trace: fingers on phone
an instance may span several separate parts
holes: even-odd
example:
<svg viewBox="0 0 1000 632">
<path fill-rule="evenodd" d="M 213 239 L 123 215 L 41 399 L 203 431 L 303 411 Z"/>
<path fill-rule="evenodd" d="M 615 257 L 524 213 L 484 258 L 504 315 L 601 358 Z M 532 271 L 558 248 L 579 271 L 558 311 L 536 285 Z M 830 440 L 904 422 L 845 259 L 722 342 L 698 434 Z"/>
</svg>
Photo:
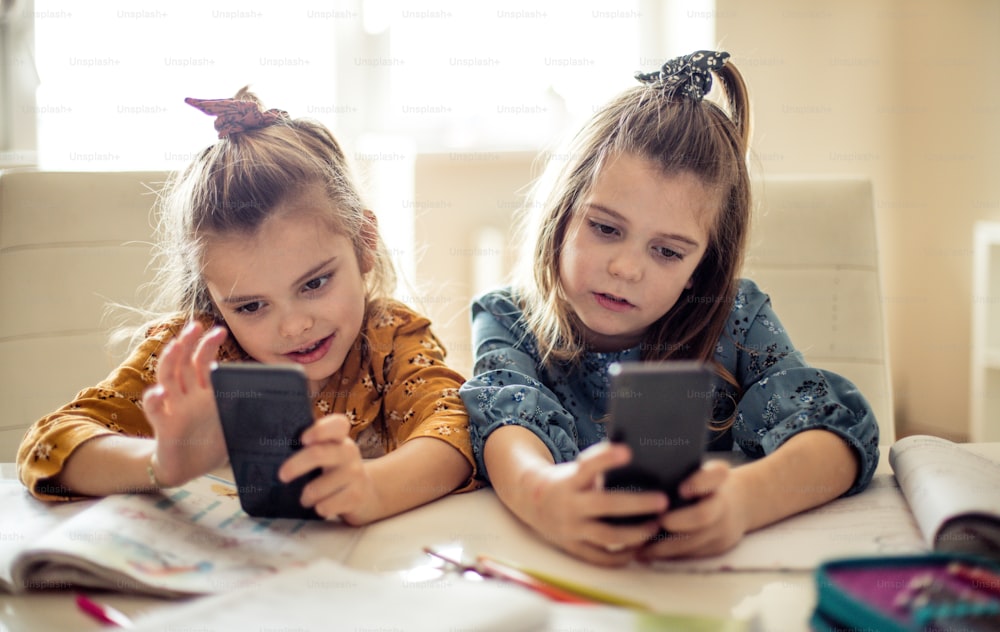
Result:
<svg viewBox="0 0 1000 632">
<path fill-rule="evenodd" d="M 306 446 L 292 454 L 279 468 L 278 475 L 281 481 L 287 483 L 301 476 L 318 468 L 322 468 L 325 472 L 338 469 L 342 470 L 361 465 L 360 451 L 355 443 L 349 439 L 340 441 L 320 441 Z"/>
<path fill-rule="evenodd" d="M 719 523 L 718 517 L 706 522 L 703 517 L 694 518 L 691 514 L 684 516 L 683 512 L 695 509 L 694 505 L 669 515 L 662 522 L 665 528 L 653 538 L 647 546 L 641 548 L 637 553 L 637 558 L 642 561 L 652 561 L 658 559 L 672 559 L 702 557 L 719 554 L 730 549 L 740 541 L 741 534 L 724 529 L 712 528 Z"/>
<path fill-rule="evenodd" d="M 577 458 L 577 472 L 575 476 L 581 484 L 581 487 L 586 487 L 601 476 L 605 471 L 627 464 L 631 458 L 631 453 L 628 447 L 622 444 L 604 442 L 596 444 L 588 448 L 579 454 Z"/>
<path fill-rule="evenodd" d="M 667 514 L 660 519 L 660 524 L 666 532 L 678 536 L 673 540 L 689 540 L 689 542 L 674 542 L 671 546 L 675 549 L 685 551 L 694 546 L 702 539 L 709 537 L 716 527 L 724 521 L 726 507 L 723 499 L 718 496 L 710 496 Z"/>
<path fill-rule="evenodd" d="M 302 433 L 300 439 L 304 445 L 312 445 L 324 442 L 342 442 L 349 438 L 351 425 L 346 415 L 339 413 L 335 413 L 318 419 Z"/>
<path fill-rule="evenodd" d="M 631 525 L 610 525 L 602 522 L 594 521 L 588 527 L 586 540 L 610 553 L 617 553 L 627 549 L 635 549 L 647 543 L 651 537 L 660 531 L 660 524 L 655 520 L 650 520 L 639 524 Z"/>
<path fill-rule="evenodd" d="M 591 514 L 595 517 L 603 518 L 612 517 L 622 518 L 640 515 L 659 515 L 665 513 L 669 504 L 666 494 L 657 491 L 631 492 L 600 491 L 591 506 Z"/>
<path fill-rule="evenodd" d="M 721 486 L 729 475 L 730 467 L 727 462 L 717 459 L 706 462 L 693 474 L 686 479 L 678 488 L 679 494 L 684 498 L 693 499 L 709 495 Z"/>
<path fill-rule="evenodd" d="M 364 474 L 362 464 L 360 460 L 348 462 L 341 466 L 329 469 L 324 469 L 323 474 L 307 484 L 303 490 L 300 501 L 303 506 L 312 508 L 325 518 L 330 518 L 340 514 L 354 510 L 364 499 L 363 494 L 364 486 L 360 483 Z"/>
<path fill-rule="evenodd" d="M 624 526 L 613 526 L 598 522 L 591 523 L 585 531 L 584 538 L 575 549 L 574 553 L 591 562 L 606 566 L 622 566 L 635 558 L 638 552 L 659 530 L 659 526 L 654 519 L 643 524 Z"/>
</svg>

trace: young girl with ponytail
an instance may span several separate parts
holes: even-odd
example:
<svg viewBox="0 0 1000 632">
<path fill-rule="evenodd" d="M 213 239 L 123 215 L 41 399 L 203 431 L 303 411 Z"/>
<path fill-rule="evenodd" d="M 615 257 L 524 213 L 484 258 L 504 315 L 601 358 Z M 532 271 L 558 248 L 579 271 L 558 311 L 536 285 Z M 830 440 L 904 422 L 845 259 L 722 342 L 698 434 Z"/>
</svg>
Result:
<svg viewBox="0 0 1000 632">
<path fill-rule="evenodd" d="M 878 461 L 878 425 L 869 405 L 853 384 L 839 375 L 806 365 L 773 312 L 769 299 L 752 281 L 739 278 L 751 216 L 751 194 L 747 163 L 750 121 L 747 86 L 726 52 L 701 51 L 666 62 L 659 72 L 635 75 L 641 84 L 604 105 L 575 137 L 566 159 L 560 159 L 551 191 L 524 226 L 528 268 L 512 286 L 480 296 L 472 306 L 475 375 L 459 391 L 470 413 L 470 433 L 480 476 L 491 482 L 501 500 L 525 523 L 568 553 L 599 564 L 620 565 L 632 560 L 714 555 L 733 547 L 746 533 L 867 486 Z M 680 485 L 681 496 L 698 502 L 674 509 L 663 492 L 615 493 L 602 489 L 602 474 L 629 461 L 628 448 L 603 441 L 611 362 L 685 360 L 708 362 L 715 369 L 714 420 L 707 429 L 709 450 L 742 450 L 752 462 L 731 470 L 723 460 L 710 460 Z M 636 525 L 611 525 L 603 517 L 654 513 L 658 518 Z M 715 78 L 725 96 L 717 103 L 706 98 Z"/>
</svg>

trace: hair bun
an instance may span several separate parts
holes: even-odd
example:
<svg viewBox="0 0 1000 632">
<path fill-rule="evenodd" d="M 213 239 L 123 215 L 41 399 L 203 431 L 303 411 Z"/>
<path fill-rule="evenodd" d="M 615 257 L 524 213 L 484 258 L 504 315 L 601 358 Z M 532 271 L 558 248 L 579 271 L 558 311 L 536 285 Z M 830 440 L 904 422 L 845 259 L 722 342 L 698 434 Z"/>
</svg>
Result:
<svg viewBox="0 0 1000 632">
<path fill-rule="evenodd" d="M 240 133 L 269 126 L 289 118 L 287 112 L 277 109 L 263 110 L 260 104 L 253 95 L 244 89 L 237 94 L 237 98 L 208 100 L 191 98 L 186 98 L 184 102 L 216 118 L 214 125 L 220 139 L 236 133 Z M 247 99 L 248 94 L 253 100 Z"/>
</svg>

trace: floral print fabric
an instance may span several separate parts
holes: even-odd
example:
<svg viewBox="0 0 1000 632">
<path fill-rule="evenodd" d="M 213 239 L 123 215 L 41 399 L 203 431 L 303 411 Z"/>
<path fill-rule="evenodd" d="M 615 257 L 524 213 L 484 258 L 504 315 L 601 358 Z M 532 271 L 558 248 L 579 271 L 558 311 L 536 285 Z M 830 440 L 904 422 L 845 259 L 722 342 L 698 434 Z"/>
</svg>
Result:
<svg viewBox="0 0 1000 632">
<path fill-rule="evenodd" d="M 376 316 L 368 319 L 364 330 L 338 373 L 334 374 L 313 401 L 314 418 L 333 413 L 344 413 L 352 424 L 351 435 L 367 459 L 380 456 L 415 437 L 432 437 L 446 442 L 458 449 L 474 466 L 468 431 L 468 417 L 457 392 L 463 378 L 444 364 L 444 349 L 431 331 L 429 321 L 400 303 L 391 302 Z M 156 362 L 165 345 L 179 333 L 185 322 L 180 319 L 151 329 L 130 358 L 97 386 L 81 390 L 73 401 L 29 427 L 16 458 L 20 479 L 35 496 L 46 499 L 65 499 L 71 496 L 51 483 L 75 447 L 95 437 L 114 433 L 151 438 L 152 430 L 142 411 L 142 393 L 156 381 Z M 252 361 L 230 337 L 219 351 L 218 361 Z M 480 486 L 472 477 L 459 492 Z"/>
<path fill-rule="evenodd" d="M 863 490 L 871 479 L 879 459 L 877 422 L 867 401 L 852 383 L 840 375 L 807 365 L 800 352 L 796 350 L 773 310 L 769 298 L 751 280 L 742 280 L 726 330 L 716 346 L 715 361 L 737 379 L 739 389 L 718 377 L 714 389 L 714 415 L 716 420 L 734 419 L 730 428 L 719 433 L 707 429 L 709 450 L 740 450 L 753 459 L 774 452 L 784 441 L 799 432 L 820 427 L 840 435 L 854 449 L 859 461 L 859 474 L 848 494 Z M 524 328 L 520 311 L 509 289 L 488 293 L 476 300 L 472 307 L 475 377 L 462 386 L 460 394 L 469 412 L 472 445 L 481 477 L 487 477 L 481 451 L 489 434 L 502 425 L 516 424 L 532 430 L 551 452 L 557 463 L 572 460 L 581 450 L 605 438 L 605 428 L 599 421 L 607 411 L 608 367 L 614 361 L 640 360 L 640 346 L 613 353 L 587 353 L 580 365 L 543 367 L 534 337 Z"/>
</svg>

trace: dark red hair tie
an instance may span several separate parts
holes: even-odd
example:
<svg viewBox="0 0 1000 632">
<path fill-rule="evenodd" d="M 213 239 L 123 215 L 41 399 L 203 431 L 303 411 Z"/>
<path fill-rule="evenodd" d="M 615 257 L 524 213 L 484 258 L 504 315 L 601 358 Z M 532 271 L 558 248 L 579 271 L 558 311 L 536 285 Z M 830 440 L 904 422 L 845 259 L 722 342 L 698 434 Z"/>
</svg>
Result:
<svg viewBox="0 0 1000 632">
<path fill-rule="evenodd" d="M 232 99 L 218 99 L 210 100 L 190 98 L 186 98 L 185 102 L 207 114 L 216 117 L 214 125 L 220 139 L 235 133 L 240 133 L 250 130 L 266 127 L 289 118 L 286 111 L 275 109 L 263 111 L 255 101 Z"/>
</svg>

